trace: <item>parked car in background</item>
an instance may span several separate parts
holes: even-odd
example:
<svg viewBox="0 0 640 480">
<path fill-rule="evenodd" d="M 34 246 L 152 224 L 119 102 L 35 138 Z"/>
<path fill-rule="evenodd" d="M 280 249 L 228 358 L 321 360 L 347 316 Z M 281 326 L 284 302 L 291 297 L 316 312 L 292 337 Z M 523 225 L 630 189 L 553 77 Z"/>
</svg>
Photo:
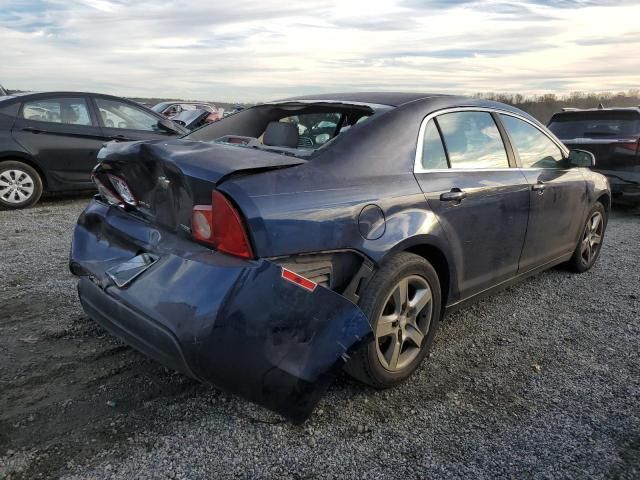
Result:
<svg viewBox="0 0 640 480">
<path fill-rule="evenodd" d="M 580 148 L 592 152 L 596 158 L 594 170 L 603 174 L 609 179 L 614 202 L 634 206 L 640 206 L 640 108 L 601 108 L 591 109 L 566 109 L 562 112 L 554 114 L 550 120 L 548 127 L 568 148 Z"/>
<path fill-rule="evenodd" d="M 198 109 L 192 110 L 185 110 L 171 117 L 171 120 L 181 126 L 189 130 L 193 130 L 201 127 L 209 123 L 211 123 L 209 119 L 210 117 L 210 112 L 206 110 Z"/>
<path fill-rule="evenodd" d="M 8 91 L 1 85 L 0 86 L 0 96 L 4 96 L 9 95 Z"/>
<path fill-rule="evenodd" d="M 154 111 L 163 115 L 168 118 L 172 118 L 177 115 L 185 111 L 202 110 L 209 112 L 209 116 L 207 118 L 207 122 L 213 122 L 218 120 L 222 117 L 218 109 L 213 105 L 207 103 L 201 102 L 168 101 L 159 103 L 152 107 Z"/>
<path fill-rule="evenodd" d="M 245 110 L 245 107 L 241 105 L 236 105 L 230 110 L 228 110 L 224 112 L 223 117 L 226 117 L 232 115 L 241 111 Z"/>
<path fill-rule="evenodd" d="M 162 116 L 131 101 L 116 97 L 101 94 L 74 92 L 50 92 L 46 93 L 32 93 L 0 97 L 0 208 L 21 208 L 31 206 L 37 202 L 43 191 L 53 192 L 91 189 L 95 188 L 90 173 L 96 164 L 96 154 L 106 141 L 165 139 L 185 134 L 186 130 Z"/>
<path fill-rule="evenodd" d="M 499 103 L 452 96 L 393 93 L 351 93 L 297 98 L 255 106 L 204 127 L 179 140 L 108 144 L 100 153 L 94 179 L 100 192 L 79 218 L 73 238 L 69 268 L 79 279 L 79 296 L 85 311 L 105 328 L 148 355 L 199 380 L 220 386 L 300 423 L 308 417 L 335 373 L 343 366 L 355 378 L 377 388 L 393 387 L 408 378 L 427 356 L 442 315 L 533 274 L 565 262 L 578 273 L 591 269 L 601 250 L 611 199 L 606 177 L 585 168 L 594 165 L 592 153 L 567 149 L 541 124 L 518 109 Z"/>
</svg>

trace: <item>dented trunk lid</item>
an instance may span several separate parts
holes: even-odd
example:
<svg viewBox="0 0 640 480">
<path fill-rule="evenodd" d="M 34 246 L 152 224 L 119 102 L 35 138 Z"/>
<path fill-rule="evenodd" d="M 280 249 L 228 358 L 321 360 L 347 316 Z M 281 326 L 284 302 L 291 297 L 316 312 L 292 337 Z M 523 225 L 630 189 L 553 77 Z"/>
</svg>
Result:
<svg viewBox="0 0 640 480">
<path fill-rule="evenodd" d="M 197 204 L 210 204 L 212 192 L 216 186 L 231 176 L 253 174 L 268 170 L 296 166 L 306 162 L 302 159 L 260 150 L 228 145 L 175 139 L 139 142 L 109 143 L 99 152 L 99 162 L 94 173 L 105 185 L 112 187 L 108 174 L 124 179 L 137 200 L 136 213 L 155 224 L 174 230 L 189 230 L 192 207 Z"/>
</svg>

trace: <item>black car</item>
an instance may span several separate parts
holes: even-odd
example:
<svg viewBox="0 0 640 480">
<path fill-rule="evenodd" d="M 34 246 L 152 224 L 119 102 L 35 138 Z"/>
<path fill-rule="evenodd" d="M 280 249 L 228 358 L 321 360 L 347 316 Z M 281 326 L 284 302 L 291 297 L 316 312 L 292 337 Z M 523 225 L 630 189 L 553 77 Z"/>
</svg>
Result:
<svg viewBox="0 0 640 480">
<path fill-rule="evenodd" d="M 115 140 L 120 141 L 161 139 L 186 134 L 186 130 L 160 115 L 131 101 L 108 95 L 73 92 L 52 92 L 0 96 L 0 207 L 11 208 L 21 208 L 31 206 L 37 202 L 43 191 L 57 192 L 62 191 L 82 190 L 94 187 L 90 175 L 96 163 L 96 154 L 105 142 Z"/>
<path fill-rule="evenodd" d="M 453 96 L 393 93 L 352 93 L 296 98 L 251 107 L 175 140 L 110 144 L 100 151 L 94 178 L 99 192 L 78 220 L 73 239 L 70 268 L 80 278 L 78 292 L 85 311 L 108 330 L 150 356 L 201 381 L 212 383 L 274 410 L 299 423 L 308 417 L 336 371 L 343 367 L 354 377 L 377 388 L 391 387 L 407 379 L 427 355 L 442 315 L 535 273 L 565 262 L 578 273 L 590 269 L 601 251 L 611 196 L 606 178 L 586 168 L 594 164 L 591 152 L 570 151 L 543 126 L 520 110 L 498 103 Z"/>
<path fill-rule="evenodd" d="M 579 148 L 592 152 L 596 158 L 595 170 L 607 176 L 610 182 L 614 203 L 640 207 L 640 108 L 600 108 L 593 109 L 569 109 L 553 115 L 547 127 L 569 148 Z"/>
</svg>

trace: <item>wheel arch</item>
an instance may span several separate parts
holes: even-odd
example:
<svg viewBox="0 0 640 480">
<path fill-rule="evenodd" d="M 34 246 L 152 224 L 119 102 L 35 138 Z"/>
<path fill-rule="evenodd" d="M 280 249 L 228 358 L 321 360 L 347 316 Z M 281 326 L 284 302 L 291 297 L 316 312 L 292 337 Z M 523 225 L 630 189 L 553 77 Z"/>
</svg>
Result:
<svg viewBox="0 0 640 480">
<path fill-rule="evenodd" d="M 596 202 L 598 202 L 602 203 L 607 213 L 610 211 L 611 207 L 611 196 L 607 193 L 602 193 L 597 197 Z"/>
<path fill-rule="evenodd" d="M 456 269 L 450 253 L 438 238 L 429 235 L 425 236 L 418 236 L 410 238 L 399 244 L 384 256 L 382 263 L 392 255 L 401 252 L 406 252 L 421 256 L 429 262 L 436 271 L 441 284 L 442 306 L 443 313 L 450 301 L 455 300 L 458 295 Z"/>
<path fill-rule="evenodd" d="M 444 311 L 451 293 L 451 274 L 449 261 L 443 251 L 434 245 L 426 244 L 420 244 L 409 247 L 404 251 L 418 255 L 426 259 L 433 267 L 436 271 L 440 282 L 442 299 L 441 308 L 444 313 Z"/>
<path fill-rule="evenodd" d="M 0 156 L 0 164 L 10 161 L 15 161 L 24 163 L 28 165 L 34 169 L 39 175 L 43 185 L 43 190 L 47 190 L 48 186 L 48 181 L 47 177 L 42 169 L 31 157 L 26 154 L 13 152 L 15 153 L 12 153 Z"/>
</svg>

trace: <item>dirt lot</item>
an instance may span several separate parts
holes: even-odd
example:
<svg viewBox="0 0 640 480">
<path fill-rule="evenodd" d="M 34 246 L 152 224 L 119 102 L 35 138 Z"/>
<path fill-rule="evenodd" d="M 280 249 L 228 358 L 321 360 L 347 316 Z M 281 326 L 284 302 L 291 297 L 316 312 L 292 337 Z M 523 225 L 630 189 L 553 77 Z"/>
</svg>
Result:
<svg viewBox="0 0 640 480">
<path fill-rule="evenodd" d="M 310 421 L 299 428 L 288 424 L 272 413 L 167 370 L 116 341 L 84 315 L 76 298 L 75 281 L 66 268 L 72 226 L 88 198 L 48 200 L 29 210 L 0 214 L 0 478 L 274 478 L 399 478 L 436 477 L 639 478 L 640 472 L 640 216 L 614 211 L 600 261 L 590 273 L 575 276 L 557 268 L 507 290 L 449 318 L 439 331 L 431 360 L 408 383 L 392 391 L 376 392 L 340 377 Z"/>
</svg>

